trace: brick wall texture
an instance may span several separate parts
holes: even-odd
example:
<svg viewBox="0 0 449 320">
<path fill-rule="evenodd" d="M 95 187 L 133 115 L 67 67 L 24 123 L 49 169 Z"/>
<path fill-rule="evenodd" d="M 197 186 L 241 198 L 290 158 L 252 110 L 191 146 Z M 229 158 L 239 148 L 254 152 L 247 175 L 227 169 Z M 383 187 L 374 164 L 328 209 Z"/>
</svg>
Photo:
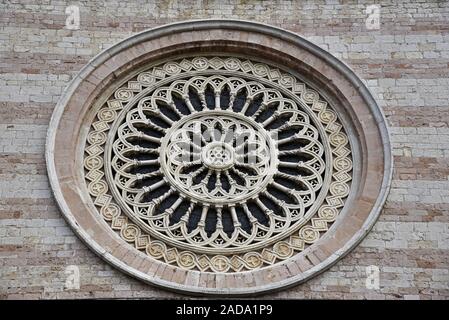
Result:
<svg viewBox="0 0 449 320">
<path fill-rule="evenodd" d="M 42 1 L 0 0 L 0 299 L 85 298 L 178 298 L 183 296 L 144 284 L 112 268 L 91 252 L 73 233 L 58 210 L 48 183 L 44 154 L 46 132 L 53 108 L 69 80 L 98 52 L 137 32 L 166 23 L 190 19 L 217 18 L 245 19 L 267 23 L 296 32 L 343 60 L 366 82 L 384 111 L 390 126 L 394 158 L 394 174 L 391 191 L 386 204 L 375 227 L 358 247 L 326 272 L 301 285 L 263 297 L 270 298 L 406 299 L 449 299 L 449 3 L 445 1 L 374 1 L 381 6 L 379 31 L 365 28 L 366 6 L 375 2 L 305 1 L 212 1 L 190 0 L 156 1 Z M 80 5 L 81 30 L 67 30 L 65 8 L 72 4 Z M 65 289 L 66 275 L 63 270 L 69 265 L 79 266 L 81 279 L 79 291 Z M 369 264 L 380 267 L 380 289 L 366 289 L 366 268 Z"/>
</svg>

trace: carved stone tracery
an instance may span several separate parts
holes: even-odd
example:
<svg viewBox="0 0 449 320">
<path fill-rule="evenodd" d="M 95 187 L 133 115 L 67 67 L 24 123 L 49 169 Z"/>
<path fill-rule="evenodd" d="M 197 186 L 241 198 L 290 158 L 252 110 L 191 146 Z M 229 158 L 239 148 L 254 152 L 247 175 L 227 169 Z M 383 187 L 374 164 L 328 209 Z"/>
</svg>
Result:
<svg viewBox="0 0 449 320">
<path fill-rule="evenodd" d="M 287 259 L 319 239 L 337 217 L 349 193 L 352 174 L 352 160 L 349 142 L 337 115 L 320 95 L 290 74 L 263 63 L 232 57 L 196 57 L 169 61 L 142 72 L 119 88 L 98 111 L 87 138 L 84 162 L 88 190 L 102 216 L 123 239 L 152 257 L 183 268 L 217 272 L 235 272 L 255 269 Z"/>
</svg>

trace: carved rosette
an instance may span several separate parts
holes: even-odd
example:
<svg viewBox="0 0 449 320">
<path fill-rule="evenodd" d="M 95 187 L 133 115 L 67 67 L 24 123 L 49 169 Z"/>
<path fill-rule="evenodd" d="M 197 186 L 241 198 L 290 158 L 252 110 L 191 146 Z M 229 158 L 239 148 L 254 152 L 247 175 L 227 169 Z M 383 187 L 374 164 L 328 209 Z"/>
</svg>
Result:
<svg viewBox="0 0 449 320">
<path fill-rule="evenodd" d="M 144 70 L 117 89 L 98 110 L 87 137 L 84 161 L 86 185 L 99 213 L 126 242 L 155 259 L 187 269 L 217 272 L 236 272 L 256 269 L 282 261 L 301 251 L 319 239 L 335 221 L 350 191 L 352 175 L 351 147 L 344 129 L 336 113 L 318 93 L 287 72 L 263 63 L 234 57 L 207 56 L 177 59 Z"/>
</svg>

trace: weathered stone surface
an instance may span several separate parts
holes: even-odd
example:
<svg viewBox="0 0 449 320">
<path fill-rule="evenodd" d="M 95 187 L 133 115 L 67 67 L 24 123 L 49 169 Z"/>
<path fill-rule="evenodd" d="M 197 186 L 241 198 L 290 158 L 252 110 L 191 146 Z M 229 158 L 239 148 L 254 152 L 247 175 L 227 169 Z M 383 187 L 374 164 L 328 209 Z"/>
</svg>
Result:
<svg viewBox="0 0 449 320">
<path fill-rule="evenodd" d="M 446 26 L 449 15 L 448 3 L 437 1 L 403 4 L 398 12 L 396 6 L 381 7 L 381 30 L 365 30 L 365 4 L 322 4 L 294 2 L 256 4 L 209 2 L 203 6 L 197 1 L 178 1 L 176 6 L 167 1 L 147 4 L 147 11 L 137 2 L 120 2 L 80 1 L 81 15 L 81 29 L 76 31 L 65 30 L 65 4 L 56 1 L 30 6 L 14 3 L 0 4 L 0 49 L 2 56 L 0 69 L 0 299 L 38 298 L 133 297 L 175 297 L 175 294 L 143 284 L 112 268 L 91 252 L 68 228 L 53 199 L 46 175 L 44 153 L 45 137 L 50 115 L 62 91 L 72 76 L 98 52 L 136 32 L 165 23 L 194 18 L 238 18 L 270 23 L 298 33 L 345 61 L 367 84 L 384 110 L 391 129 L 391 140 L 395 157 L 393 185 L 380 219 L 366 239 L 352 252 L 329 270 L 304 284 L 269 296 L 273 298 L 444 299 L 449 297 L 449 165 L 449 116 L 447 104 L 449 97 L 449 34 Z M 79 290 L 65 289 L 66 275 L 64 271 L 69 264 L 79 266 L 81 281 Z M 380 266 L 380 289 L 373 290 L 365 288 L 366 268 L 370 265 Z M 222 279 L 204 279 L 200 276 L 199 281 L 214 284 Z M 174 273 L 173 277 L 182 281 L 182 275 Z M 193 278 L 186 278 L 187 282 L 198 282 Z"/>
</svg>

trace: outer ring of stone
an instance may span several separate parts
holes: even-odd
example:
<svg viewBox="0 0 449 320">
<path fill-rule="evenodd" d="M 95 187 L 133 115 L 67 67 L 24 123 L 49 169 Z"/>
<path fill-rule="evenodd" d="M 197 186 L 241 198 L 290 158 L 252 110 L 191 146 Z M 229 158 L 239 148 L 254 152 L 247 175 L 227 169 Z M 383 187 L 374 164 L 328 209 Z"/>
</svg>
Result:
<svg viewBox="0 0 449 320">
<path fill-rule="evenodd" d="M 49 179 L 56 200 L 64 217 L 77 235 L 83 240 L 90 249 L 116 268 L 149 284 L 180 292 L 202 295 L 242 296 L 271 292 L 301 283 L 326 270 L 354 248 L 368 233 L 377 219 L 388 194 L 392 177 L 392 155 L 388 129 L 384 115 L 365 85 L 348 66 L 327 52 L 294 33 L 267 25 L 247 21 L 214 19 L 179 22 L 145 31 L 128 38 L 97 55 L 76 75 L 63 93 L 54 110 L 47 135 L 46 156 Z M 353 131 L 348 133 L 353 149 L 355 159 L 359 159 L 354 168 L 354 184 L 345 206 L 330 230 L 311 246 L 291 258 L 268 267 L 250 271 L 231 273 L 215 273 L 181 269 L 151 258 L 131 247 L 112 231 L 97 213 L 85 186 L 82 167 L 83 138 L 91 123 L 85 120 L 92 117 L 92 107 L 99 96 L 111 93 L 110 84 L 146 63 L 172 55 L 180 51 L 223 50 L 229 52 L 243 52 L 274 61 L 280 61 L 308 85 L 320 88 L 319 92 L 325 96 L 342 116 L 342 122 L 350 123 Z"/>
</svg>

